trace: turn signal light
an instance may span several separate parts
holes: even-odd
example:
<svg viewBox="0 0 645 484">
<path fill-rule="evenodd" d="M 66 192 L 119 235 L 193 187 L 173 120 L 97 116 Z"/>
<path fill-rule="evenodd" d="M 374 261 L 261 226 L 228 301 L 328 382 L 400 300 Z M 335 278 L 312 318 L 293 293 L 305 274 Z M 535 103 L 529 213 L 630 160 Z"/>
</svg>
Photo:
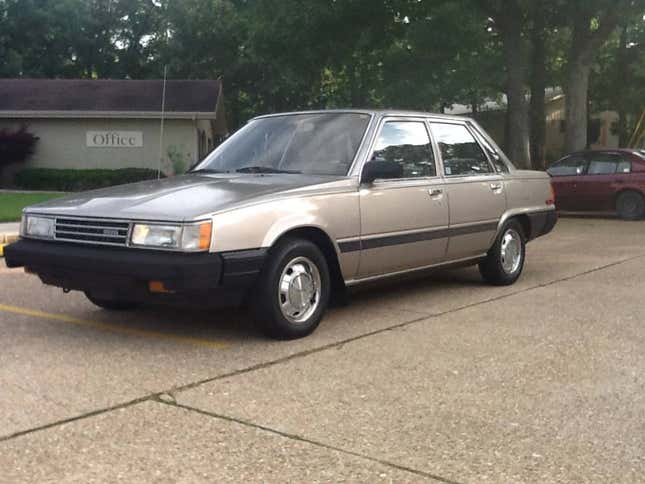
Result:
<svg viewBox="0 0 645 484">
<path fill-rule="evenodd" d="M 148 286 L 150 292 L 153 293 L 171 293 L 175 291 L 172 291 L 167 289 L 162 281 L 149 281 Z"/>
<path fill-rule="evenodd" d="M 200 225 L 199 228 L 199 249 L 206 250 L 210 248 L 211 240 L 212 223 L 208 222 Z"/>
</svg>

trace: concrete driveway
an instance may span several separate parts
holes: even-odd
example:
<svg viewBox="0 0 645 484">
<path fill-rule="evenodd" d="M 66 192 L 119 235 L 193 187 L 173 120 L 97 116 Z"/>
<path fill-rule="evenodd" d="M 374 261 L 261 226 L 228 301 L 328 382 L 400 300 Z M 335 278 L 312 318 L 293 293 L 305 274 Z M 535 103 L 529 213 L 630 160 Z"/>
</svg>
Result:
<svg viewBox="0 0 645 484">
<path fill-rule="evenodd" d="M 349 306 L 333 309 L 313 336 L 293 342 L 271 342 L 257 335 L 242 312 L 232 311 L 209 312 L 177 308 L 159 308 L 119 314 L 99 310 L 78 294 L 64 294 L 19 271 L 0 270 L 0 482 L 341 482 L 642 482 L 645 469 L 645 224 L 608 219 L 564 218 L 552 234 L 529 244 L 525 274 L 515 286 L 500 288 L 483 285 L 475 268 L 439 273 L 424 279 L 376 286 L 355 294 Z"/>
</svg>

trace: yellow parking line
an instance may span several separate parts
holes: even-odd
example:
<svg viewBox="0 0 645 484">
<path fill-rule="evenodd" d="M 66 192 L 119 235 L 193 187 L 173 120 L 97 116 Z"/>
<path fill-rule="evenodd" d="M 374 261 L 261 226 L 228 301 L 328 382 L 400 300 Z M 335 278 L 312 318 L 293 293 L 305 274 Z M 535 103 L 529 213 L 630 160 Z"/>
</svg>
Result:
<svg viewBox="0 0 645 484">
<path fill-rule="evenodd" d="M 90 327 L 96 329 L 133 336 L 160 339 L 197 346 L 216 348 L 223 348 L 229 345 L 223 342 L 169 334 L 160 332 L 143 330 L 76 318 L 68 315 L 44 312 L 39 310 L 9 305 L 0 304 L 0 311 L 38 318 L 64 322 L 81 326 Z"/>
</svg>

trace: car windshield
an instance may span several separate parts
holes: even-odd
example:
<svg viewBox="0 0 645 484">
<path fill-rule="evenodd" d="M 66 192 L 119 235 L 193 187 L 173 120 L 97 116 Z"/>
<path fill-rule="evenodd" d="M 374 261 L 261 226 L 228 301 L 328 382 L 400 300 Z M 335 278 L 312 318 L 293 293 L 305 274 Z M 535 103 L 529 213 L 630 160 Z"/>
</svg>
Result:
<svg viewBox="0 0 645 484">
<path fill-rule="evenodd" d="M 347 175 L 368 125 L 370 118 L 369 114 L 351 113 L 307 113 L 303 114 L 274 116 L 253 120 L 205 158 L 193 171 L 207 170 L 211 172 L 270 173 L 298 173 L 320 175 Z"/>
</svg>

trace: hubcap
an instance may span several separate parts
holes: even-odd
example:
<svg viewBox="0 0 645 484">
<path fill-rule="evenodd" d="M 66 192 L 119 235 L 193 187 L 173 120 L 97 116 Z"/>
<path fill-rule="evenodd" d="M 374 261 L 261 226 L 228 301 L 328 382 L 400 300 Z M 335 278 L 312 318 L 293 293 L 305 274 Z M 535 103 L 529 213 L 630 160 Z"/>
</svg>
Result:
<svg viewBox="0 0 645 484">
<path fill-rule="evenodd" d="M 623 202 L 623 211 L 628 214 L 631 214 L 637 211 L 637 202 L 635 198 L 631 197 L 627 197 Z"/>
<path fill-rule="evenodd" d="M 285 267 L 280 277 L 278 292 L 278 300 L 280 307 L 282 313 L 286 319 L 293 323 L 301 323 L 306 321 L 316 310 L 320 301 L 321 289 L 321 280 L 319 271 L 317 267 L 312 261 L 305 257 L 297 257 L 289 262 Z"/>
<path fill-rule="evenodd" d="M 516 272 L 520 266 L 522 255 L 522 249 L 521 238 L 518 232 L 513 229 L 508 229 L 503 237 L 501 245 L 501 260 L 504 271 L 508 274 L 512 274 Z"/>
</svg>

